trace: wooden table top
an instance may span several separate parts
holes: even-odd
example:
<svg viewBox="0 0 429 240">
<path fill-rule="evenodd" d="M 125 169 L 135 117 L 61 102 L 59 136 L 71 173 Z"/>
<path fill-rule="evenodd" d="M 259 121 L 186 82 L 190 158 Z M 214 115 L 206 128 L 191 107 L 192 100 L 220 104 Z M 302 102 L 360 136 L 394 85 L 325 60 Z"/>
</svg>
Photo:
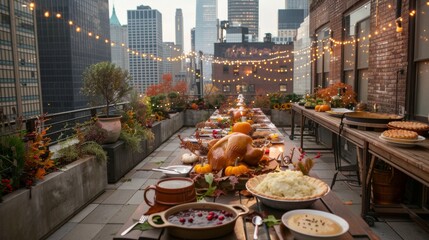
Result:
<svg viewBox="0 0 429 240">
<path fill-rule="evenodd" d="M 350 224 L 350 230 L 340 239 L 352 239 L 356 238 L 369 239 L 379 239 L 371 230 L 361 217 L 356 215 L 344 206 L 340 199 L 332 192 L 331 192 L 313 204 L 310 208 L 333 213 L 345 219 Z M 287 211 L 274 209 L 266 206 L 261 203 L 254 197 L 248 198 L 241 195 L 239 191 L 234 191 L 215 199 L 211 198 L 205 199 L 208 201 L 214 201 L 218 203 L 229 204 L 241 204 L 247 206 L 252 212 L 265 213 L 268 215 L 273 215 L 279 219 Z M 148 210 L 149 206 L 143 201 L 129 219 L 123 226 L 114 238 L 119 240 L 128 239 L 174 239 L 165 231 L 161 229 L 156 229 L 144 231 L 134 230 L 123 236 L 119 236 L 123 231 L 139 219 L 142 214 Z M 254 227 L 249 216 L 245 216 L 237 220 L 234 232 L 219 239 L 252 239 Z M 269 229 L 265 226 L 260 227 L 259 232 L 260 239 L 294 239 L 290 232 L 283 224 Z M 270 147 L 270 157 L 275 157 L 284 150 L 284 145 L 274 145 Z M 180 164 L 180 156 L 170 163 L 170 165 Z M 187 152 L 185 149 L 181 152 Z"/>
<path fill-rule="evenodd" d="M 379 139 L 381 132 L 370 131 L 366 131 L 348 127 L 345 124 L 341 136 L 361 147 L 366 143 L 368 143 L 369 152 L 372 154 L 394 166 L 408 175 L 429 187 L 429 138 L 413 146 L 400 146 L 387 143 Z M 324 112 L 317 112 L 313 109 L 307 109 L 297 104 L 293 104 L 292 109 L 316 122 L 335 133 L 337 133 L 341 122 L 341 119 Z"/>
</svg>

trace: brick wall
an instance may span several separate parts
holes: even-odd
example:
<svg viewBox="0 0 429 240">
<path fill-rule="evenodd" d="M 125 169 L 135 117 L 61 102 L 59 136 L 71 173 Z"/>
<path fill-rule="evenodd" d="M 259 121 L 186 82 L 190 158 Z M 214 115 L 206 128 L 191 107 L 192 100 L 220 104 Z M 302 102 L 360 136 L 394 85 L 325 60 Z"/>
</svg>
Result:
<svg viewBox="0 0 429 240">
<path fill-rule="evenodd" d="M 371 0 L 371 12 L 370 16 L 371 28 L 371 34 L 369 52 L 369 65 L 368 74 L 369 78 L 368 87 L 368 103 L 370 107 L 375 103 L 380 104 L 380 111 L 394 113 L 395 109 L 396 96 L 395 92 L 396 88 L 396 80 L 398 70 L 403 69 L 405 74 L 399 74 L 398 95 L 398 106 L 405 106 L 406 85 L 408 49 L 408 25 L 409 17 L 408 12 L 409 0 L 402 0 L 402 9 L 401 13 L 403 30 L 401 33 L 397 33 L 395 24 L 396 14 L 396 0 Z M 322 27 L 328 26 L 333 32 L 333 39 L 342 41 L 343 20 L 343 16 L 349 12 L 368 2 L 368 0 L 314 0 L 310 7 L 310 35 L 313 34 Z M 330 73 L 330 78 L 336 81 L 343 80 L 342 67 L 342 52 L 343 46 L 340 44 L 333 44 L 333 56 L 331 56 Z M 313 79 L 315 79 L 314 72 L 315 68 L 313 66 Z"/>
</svg>

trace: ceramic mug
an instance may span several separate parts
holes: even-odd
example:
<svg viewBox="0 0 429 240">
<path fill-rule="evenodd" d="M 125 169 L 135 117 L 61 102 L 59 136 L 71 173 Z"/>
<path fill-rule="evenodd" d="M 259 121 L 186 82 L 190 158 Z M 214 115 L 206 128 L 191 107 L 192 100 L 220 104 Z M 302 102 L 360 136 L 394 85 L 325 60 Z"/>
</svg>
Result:
<svg viewBox="0 0 429 240">
<path fill-rule="evenodd" d="M 189 178 L 182 178 L 178 177 L 176 178 L 169 178 L 161 180 L 155 185 L 151 185 L 144 190 L 144 199 L 146 203 L 150 206 L 154 206 L 156 203 L 164 205 L 175 205 L 192 202 L 196 202 L 196 195 L 194 181 Z M 155 191 L 154 202 L 151 202 L 147 197 L 147 193 L 152 190 Z"/>
</svg>

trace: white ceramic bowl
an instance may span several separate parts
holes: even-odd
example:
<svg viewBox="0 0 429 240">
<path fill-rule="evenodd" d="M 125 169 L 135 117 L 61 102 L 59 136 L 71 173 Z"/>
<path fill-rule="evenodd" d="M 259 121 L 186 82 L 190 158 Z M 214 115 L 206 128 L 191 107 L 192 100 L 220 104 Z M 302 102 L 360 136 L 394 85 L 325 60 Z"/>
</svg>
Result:
<svg viewBox="0 0 429 240">
<path fill-rule="evenodd" d="M 175 170 L 181 173 L 178 173 L 167 171 L 163 173 L 168 177 L 185 177 L 188 175 L 192 168 L 192 166 L 186 165 L 174 165 L 166 167 L 165 167 L 162 169 Z"/>
<path fill-rule="evenodd" d="M 256 191 L 256 186 L 265 178 L 266 174 L 260 175 L 250 179 L 247 181 L 246 186 L 247 190 L 255 196 L 265 205 L 269 207 L 277 209 L 286 210 L 301 209 L 310 207 L 315 201 L 324 196 L 330 192 L 330 187 L 326 184 L 327 191 L 321 196 L 306 199 L 296 200 L 284 198 L 285 199 L 279 198 L 273 198 L 269 196 Z"/>
<path fill-rule="evenodd" d="M 287 212 L 283 215 L 281 219 L 283 224 L 289 229 L 296 239 L 315 240 L 320 240 L 322 239 L 327 240 L 338 239 L 349 230 L 349 224 L 342 218 L 336 215 L 327 212 L 315 210 L 302 209 L 300 210 L 295 210 Z M 290 226 L 288 223 L 288 219 L 293 216 L 297 215 L 299 214 L 308 214 L 321 216 L 329 219 L 337 223 L 341 227 L 341 231 L 336 234 L 326 235 L 315 235 L 302 232 L 301 229 L 294 226 Z"/>
</svg>

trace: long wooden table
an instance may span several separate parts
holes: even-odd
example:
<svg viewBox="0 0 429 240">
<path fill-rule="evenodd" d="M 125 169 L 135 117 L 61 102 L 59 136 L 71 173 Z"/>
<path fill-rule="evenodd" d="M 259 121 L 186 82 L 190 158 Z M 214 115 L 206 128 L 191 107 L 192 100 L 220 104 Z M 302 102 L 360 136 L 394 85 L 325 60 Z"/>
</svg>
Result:
<svg viewBox="0 0 429 240">
<path fill-rule="evenodd" d="M 309 119 L 324 127 L 335 134 L 339 134 L 347 140 L 352 142 L 361 150 L 362 154 L 358 159 L 361 167 L 361 174 L 363 182 L 362 187 L 362 209 L 361 213 L 363 217 L 368 217 L 367 215 L 370 209 L 370 204 L 371 188 L 370 183 L 372 172 L 372 167 L 376 158 L 381 159 L 416 180 L 429 187 L 429 141 L 428 139 L 411 148 L 405 148 L 391 145 L 380 140 L 380 132 L 368 131 L 342 126 L 342 131 L 339 130 L 341 126 L 341 119 L 337 117 L 332 116 L 327 113 L 315 111 L 296 104 L 292 105 L 292 128 L 291 136 L 295 135 L 294 122 L 295 113 L 301 115 L 301 124 L 305 119 Z M 301 147 L 303 147 L 303 129 L 301 126 Z"/>
<path fill-rule="evenodd" d="M 371 230 L 367 224 L 359 217 L 346 208 L 338 197 L 332 192 L 312 204 L 311 208 L 314 209 L 333 213 L 342 217 L 349 223 L 351 229 L 340 239 L 380 239 Z M 248 198 L 241 195 L 240 188 L 239 190 L 230 192 L 217 198 L 207 198 L 206 201 L 212 201 L 225 204 L 234 204 L 238 203 L 248 207 L 253 212 L 264 213 L 273 215 L 277 218 L 281 218 L 285 211 L 275 209 L 265 206 L 253 197 Z M 119 236 L 123 231 L 135 222 L 148 210 L 149 206 L 143 202 L 139 206 L 130 218 L 120 230 L 114 239 L 174 239 L 167 232 L 162 229 L 156 229 L 144 231 L 134 230 L 124 236 Z M 252 217 L 245 217 L 237 221 L 234 232 L 219 239 L 253 239 L 254 225 L 250 222 Z M 274 228 L 260 227 L 259 235 L 260 239 L 294 239 L 288 229 L 281 225 L 279 225 Z M 271 146 L 269 151 L 270 157 L 275 158 L 279 153 L 284 151 L 284 144 L 276 144 Z M 169 165 L 175 165 L 180 164 L 180 157 L 176 157 Z M 187 152 L 185 149 L 181 152 Z"/>
</svg>

